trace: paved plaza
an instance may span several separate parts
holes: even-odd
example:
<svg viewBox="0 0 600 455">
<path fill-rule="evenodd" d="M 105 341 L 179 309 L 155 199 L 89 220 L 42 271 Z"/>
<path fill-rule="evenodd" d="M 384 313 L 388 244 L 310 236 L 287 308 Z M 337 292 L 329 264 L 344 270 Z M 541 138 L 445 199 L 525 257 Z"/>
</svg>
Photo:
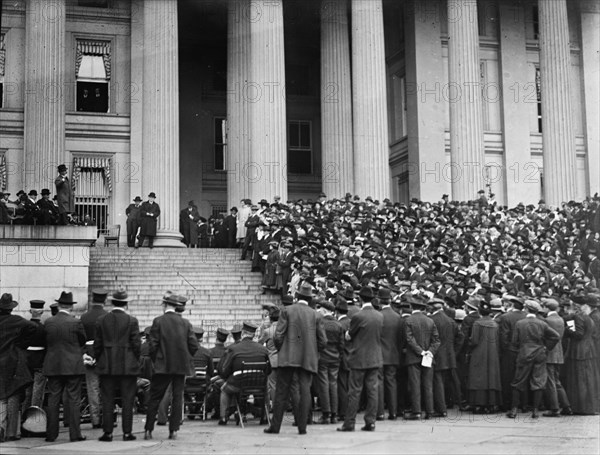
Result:
<svg viewBox="0 0 600 455">
<path fill-rule="evenodd" d="M 81 425 L 88 442 L 69 443 L 67 428 L 61 428 L 61 434 L 55 443 L 46 443 L 43 438 L 29 438 L 2 444 L 0 448 L 1 455 L 16 454 L 46 454 L 134 453 L 155 454 L 306 454 L 407 454 L 420 453 L 445 454 L 598 454 L 600 450 L 599 440 L 600 416 L 580 416 L 555 419 L 543 418 L 533 421 L 525 414 L 520 414 L 517 420 L 509 420 L 502 414 L 485 416 L 451 412 L 448 418 L 423 421 L 389 421 L 377 422 L 376 432 L 339 433 L 335 431 L 338 425 L 309 425 L 307 435 L 300 436 L 287 418 L 279 435 L 266 435 L 257 420 L 250 420 L 243 429 L 231 422 L 225 427 L 217 426 L 216 421 L 186 421 L 178 434 L 178 440 L 167 440 L 168 427 L 156 427 L 153 441 L 143 441 L 143 415 L 135 416 L 134 431 L 139 440 L 131 442 L 122 442 L 120 428 L 116 429 L 113 443 L 104 443 L 96 441 L 103 431 L 90 429 L 90 424 Z M 362 414 L 357 421 L 357 431 L 362 425 Z"/>
</svg>

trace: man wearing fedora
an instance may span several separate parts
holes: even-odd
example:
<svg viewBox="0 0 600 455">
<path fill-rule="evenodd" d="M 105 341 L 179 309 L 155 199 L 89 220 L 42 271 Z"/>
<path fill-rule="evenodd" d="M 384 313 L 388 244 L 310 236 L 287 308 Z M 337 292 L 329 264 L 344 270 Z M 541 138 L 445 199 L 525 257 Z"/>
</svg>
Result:
<svg viewBox="0 0 600 455">
<path fill-rule="evenodd" d="M 97 373 L 100 377 L 100 384 L 103 400 L 102 404 L 103 428 L 104 433 L 98 440 L 108 442 L 112 441 L 114 400 L 117 390 L 120 390 L 122 402 L 122 418 L 123 440 L 128 442 L 137 438 L 132 434 L 133 414 L 133 408 L 137 387 L 137 377 L 140 373 L 141 342 L 139 332 L 139 325 L 137 319 L 126 312 L 129 300 L 126 290 L 121 289 L 114 292 L 110 299 L 111 311 L 97 319 L 94 343 L 94 355 L 96 362 Z"/>
<path fill-rule="evenodd" d="M 174 294 L 166 294 L 162 299 L 164 314 L 154 319 L 149 336 L 149 353 L 154 365 L 154 373 L 152 380 L 145 427 L 145 439 L 152 439 L 152 435 L 160 401 L 164 395 L 168 386 L 172 383 L 173 400 L 171 412 L 169 418 L 169 439 L 176 439 L 181 422 L 181 418 L 183 411 L 183 393 L 185 376 L 191 374 L 191 366 L 192 358 L 198 349 L 198 342 L 191 323 L 176 312 L 176 308 L 184 306 L 187 300 L 184 296 Z"/>
<path fill-rule="evenodd" d="M 127 243 L 128 247 L 134 247 L 135 245 L 138 230 L 140 226 L 141 214 L 141 204 L 142 200 L 140 196 L 136 196 L 132 203 L 126 208 L 127 222 L 126 220 L 127 232 Z"/>
<path fill-rule="evenodd" d="M 408 420 L 417 420 L 421 418 L 421 391 L 423 390 L 427 418 L 432 415 L 434 411 L 433 388 L 433 368 L 430 362 L 428 367 L 425 356 L 432 360 L 440 346 L 440 340 L 436 325 L 424 312 L 428 303 L 421 299 L 413 298 L 411 302 L 412 314 L 406 319 L 405 334 L 407 344 L 405 362 L 408 368 L 408 382 L 411 396 L 412 412 L 404 417 Z"/>
<path fill-rule="evenodd" d="M 348 362 L 350 369 L 348 397 L 349 401 L 344 423 L 336 430 L 345 432 L 354 431 L 361 393 L 364 386 L 366 392 L 366 408 L 364 418 L 365 424 L 360 430 L 367 431 L 374 431 L 378 404 L 378 377 L 379 369 L 383 367 L 383 360 L 381 340 L 383 325 L 383 316 L 373 308 L 372 302 L 375 296 L 371 287 L 363 286 L 358 293 L 363 307 L 350 319 L 350 327 L 345 336 L 346 342 L 350 342 L 350 351 Z"/>
<path fill-rule="evenodd" d="M 99 288 L 92 290 L 92 301 L 91 306 L 88 311 L 83 314 L 80 319 L 84 326 L 86 334 L 86 347 L 85 351 L 87 355 L 85 365 L 85 372 L 87 396 L 90 407 L 90 414 L 93 428 L 101 428 L 100 409 L 100 380 L 95 363 L 93 360 L 94 355 L 94 351 L 93 347 L 96 333 L 96 323 L 99 318 L 107 314 L 103 307 L 109 292 L 105 289 Z"/>
<path fill-rule="evenodd" d="M 41 194 L 42 198 L 37 201 L 37 205 L 40 211 L 40 215 L 38 219 L 38 224 L 45 225 L 52 225 L 56 224 L 59 215 L 57 207 L 54 204 L 50 199 L 50 190 L 46 188 L 41 190 Z"/>
<path fill-rule="evenodd" d="M 68 171 L 66 165 L 62 164 L 58 166 L 58 175 L 55 179 L 56 194 L 58 207 L 59 217 L 58 224 L 63 225 L 67 225 L 69 220 L 69 215 L 74 212 L 74 196 L 70 181 L 67 175 Z"/>
<path fill-rule="evenodd" d="M 35 335 L 36 329 L 35 324 L 17 315 L 11 315 L 12 311 L 18 304 L 8 292 L 0 297 L 0 350 L 0 403 L 0 442 L 7 440 L 15 440 L 21 438 L 17 435 L 20 424 L 19 413 L 21 390 L 33 381 L 27 365 L 26 349 Z"/>
<path fill-rule="evenodd" d="M 274 434 L 279 432 L 290 394 L 293 378 L 297 377 L 299 393 L 299 403 L 294 403 L 294 412 L 299 434 L 306 434 L 306 428 L 312 400 L 310 388 L 313 375 L 318 372 L 318 364 L 319 354 L 326 346 L 327 338 L 319 316 L 310 306 L 312 299 L 312 287 L 307 283 L 303 283 L 296 294 L 297 303 L 288 306 L 281 313 L 273 339 L 275 346 L 278 350 L 278 373 L 275 394 L 273 417 L 270 427 L 266 428 L 263 432 Z"/>
<path fill-rule="evenodd" d="M 148 194 L 148 200 L 142 203 L 140 208 L 141 226 L 140 237 L 138 246 L 143 246 L 145 237 L 148 237 L 148 247 L 153 248 L 154 237 L 156 236 L 157 230 L 157 220 L 160 215 L 160 206 L 155 202 L 156 196 L 154 192 Z"/>
<path fill-rule="evenodd" d="M 83 360 L 83 355 L 86 338 L 85 330 L 82 322 L 70 314 L 75 303 L 71 292 L 63 291 L 56 301 L 58 305 L 58 314 L 45 321 L 47 350 L 42 371 L 48 379 L 48 389 L 49 393 L 47 422 L 46 441 L 51 442 L 55 441 L 59 433 L 59 405 L 64 392 L 66 391 L 66 401 L 63 406 L 68 407 L 69 433 L 71 441 L 81 441 L 87 439 L 81 434 L 80 421 L 81 382 L 85 371 Z"/>
</svg>

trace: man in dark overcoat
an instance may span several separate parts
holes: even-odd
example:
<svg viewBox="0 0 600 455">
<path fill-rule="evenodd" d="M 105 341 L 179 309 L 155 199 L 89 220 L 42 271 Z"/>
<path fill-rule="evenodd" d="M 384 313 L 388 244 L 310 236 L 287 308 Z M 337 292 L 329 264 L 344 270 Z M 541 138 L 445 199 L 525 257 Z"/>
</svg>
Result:
<svg viewBox="0 0 600 455">
<path fill-rule="evenodd" d="M 51 225 L 56 224 L 59 214 L 58 209 L 50 199 L 50 190 L 45 188 L 41 190 L 41 194 L 42 198 L 36 202 L 37 206 L 38 206 L 40 211 L 40 215 L 38 219 L 38 224 L 45 225 Z"/>
<path fill-rule="evenodd" d="M 397 416 L 397 369 L 400 363 L 400 352 L 399 350 L 403 343 L 401 338 L 402 334 L 401 326 L 402 322 L 402 317 L 391 308 L 391 294 L 389 289 L 385 288 L 381 288 L 378 293 L 378 297 L 382 306 L 381 313 L 383 317 L 383 324 L 381 342 L 382 346 L 383 368 L 383 384 L 380 384 L 380 404 L 383 400 L 387 404 L 388 414 L 388 420 L 396 420 Z"/>
<path fill-rule="evenodd" d="M 59 433 L 59 407 L 63 394 L 66 390 L 66 402 L 62 404 L 68 408 L 69 432 L 71 442 L 80 441 L 87 439 L 81 434 L 80 421 L 81 384 L 85 370 L 83 362 L 83 356 L 86 339 L 85 329 L 82 322 L 70 314 L 75 303 L 71 292 L 63 291 L 57 301 L 59 313 L 45 321 L 47 350 L 42 372 L 48 379 L 48 392 L 49 390 L 47 421 L 46 441 L 51 442 L 55 441 Z"/>
<path fill-rule="evenodd" d="M 461 347 L 464 340 L 462 333 L 459 329 L 458 324 L 444 312 L 444 308 L 445 304 L 443 300 L 435 298 L 430 300 L 429 304 L 433 307 L 433 312 L 430 317 L 433 320 L 438 332 L 440 340 L 440 346 L 434 357 L 434 373 L 433 384 L 434 406 L 435 412 L 433 417 L 446 417 L 447 413 L 445 392 L 444 387 L 445 382 L 452 379 L 451 370 L 456 369 L 456 353 Z"/>
<path fill-rule="evenodd" d="M 160 401 L 163 397 L 168 386 L 172 383 L 173 402 L 169 420 L 169 439 L 176 439 L 181 422 L 181 418 L 183 410 L 183 392 L 185 376 L 191 374 L 191 364 L 192 358 L 198 349 L 198 342 L 193 330 L 191 323 L 176 312 L 176 308 L 185 305 L 187 298 L 174 294 L 166 294 L 163 298 L 164 314 L 154 319 L 149 336 L 149 353 L 154 365 L 154 373 L 152 380 L 145 427 L 145 439 L 152 439 L 152 434 Z"/>
<path fill-rule="evenodd" d="M 140 209 L 141 225 L 140 238 L 138 246 L 143 246 L 144 240 L 147 236 L 148 240 L 148 244 L 149 248 L 153 248 L 154 237 L 156 236 L 157 230 L 157 221 L 160 214 L 160 206 L 155 202 L 156 196 L 154 192 L 148 194 L 148 201 L 143 202 Z"/>
<path fill-rule="evenodd" d="M 36 333 L 35 324 L 17 315 L 11 315 L 12 311 L 18 304 L 9 293 L 5 293 L 0 298 L 0 414 L 5 420 L 0 422 L 0 442 L 19 439 L 18 432 L 20 424 L 19 413 L 21 390 L 32 382 L 32 377 L 28 368 L 26 350 Z"/>
<path fill-rule="evenodd" d="M 123 440 L 128 442 L 137 438 L 132 434 L 133 414 L 133 407 L 137 389 L 137 377 L 140 373 L 141 344 L 138 320 L 126 312 L 129 299 L 127 293 L 123 290 L 118 290 L 113 293 L 110 301 L 112 308 L 110 312 L 99 318 L 96 324 L 96 330 L 94 342 L 94 356 L 96 360 L 97 373 L 99 374 L 102 398 L 103 429 L 104 433 L 98 440 L 108 442 L 112 441 L 114 403 L 117 390 L 120 390 L 122 405 L 122 418 Z"/>
<path fill-rule="evenodd" d="M 421 392 L 423 389 L 425 406 L 427 415 L 432 415 L 434 410 L 433 403 L 433 368 L 422 365 L 424 356 L 434 357 L 440 345 L 439 335 L 434 322 L 423 312 L 428 304 L 422 299 L 413 298 L 411 302 L 412 314 L 406 319 L 405 332 L 407 344 L 405 362 L 408 368 L 408 380 L 412 405 L 411 413 L 404 417 L 408 420 L 417 420 L 421 418 Z"/>
<path fill-rule="evenodd" d="M 136 241 L 137 233 L 141 223 L 141 204 L 142 200 L 140 196 L 136 196 L 132 203 L 126 208 L 127 222 L 126 220 L 127 232 L 127 243 L 128 247 L 134 247 Z"/>
<path fill-rule="evenodd" d="M 281 313 L 273 339 L 275 346 L 278 350 L 278 373 L 272 422 L 270 427 L 265 429 L 264 433 L 279 433 L 284 414 L 286 410 L 293 378 L 297 375 L 299 394 L 299 402 L 295 409 L 295 419 L 297 423 L 299 434 L 306 434 L 306 428 L 312 400 L 310 388 L 313 375 L 317 373 L 319 352 L 323 350 L 327 342 L 327 338 L 318 314 L 309 305 L 312 300 L 312 288 L 307 284 L 303 284 L 296 294 L 297 302 L 287 307 Z"/>
<path fill-rule="evenodd" d="M 523 311 L 523 300 L 517 296 L 505 295 L 502 300 L 510 304 L 510 309 L 505 313 L 499 316 L 497 321 L 499 326 L 500 348 L 501 371 L 502 399 L 504 410 L 510 409 L 512 401 L 512 389 L 510 384 L 514 378 L 516 367 L 516 360 L 518 351 L 518 347 L 513 342 L 513 335 L 516 323 L 526 317 Z M 525 391 L 521 401 L 526 402 L 527 393 Z"/>
<path fill-rule="evenodd" d="M 351 318 L 350 327 L 346 335 L 346 341 L 350 343 L 350 351 L 348 362 L 350 369 L 348 399 L 349 401 L 344 423 L 337 431 L 354 431 L 355 423 L 359 405 L 360 397 L 363 387 L 366 389 L 366 408 L 364 418 L 365 424 L 360 430 L 367 431 L 374 431 L 378 404 L 378 370 L 383 367 L 383 360 L 381 344 L 381 340 L 383 325 L 383 316 L 373 308 L 372 302 L 375 296 L 371 288 L 366 286 L 360 289 L 359 295 L 362 305 L 361 309 Z"/>
<path fill-rule="evenodd" d="M 58 207 L 59 217 L 58 224 L 63 225 L 68 224 L 68 215 L 74 212 L 74 208 L 75 204 L 73 190 L 71 183 L 68 177 L 68 171 L 66 165 L 62 164 L 58 166 L 58 171 L 59 175 L 55 178 L 56 195 Z"/>
</svg>

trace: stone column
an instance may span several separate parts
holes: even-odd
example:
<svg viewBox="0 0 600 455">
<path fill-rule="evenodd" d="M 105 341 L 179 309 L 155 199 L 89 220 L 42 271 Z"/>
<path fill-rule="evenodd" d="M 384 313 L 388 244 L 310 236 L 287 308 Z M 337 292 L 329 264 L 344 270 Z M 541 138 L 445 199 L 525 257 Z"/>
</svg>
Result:
<svg viewBox="0 0 600 455">
<path fill-rule="evenodd" d="M 383 27 L 382 0 L 351 0 L 352 26 L 352 77 L 354 162 L 355 192 L 363 199 L 369 196 L 381 200 L 390 196 L 389 142 L 387 108 L 386 71 Z"/>
<path fill-rule="evenodd" d="M 251 158 L 252 162 L 244 174 L 249 181 L 251 200 L 255 202 L 263 198 L 272 201 L 275 195 L 279 195 L 283 201 L 287 200 L 287 159 L 285 83 L 283 12 L 282 0 L 251 2 L 248 12 L 250 27 L 252 39 L 250 45 L 251 53 L 250 72 L 251 78 L 243 95 L 247 97 L 250 105 Z"/>
<path fill-rule="evenodd" d="M 450 184 L 442 176 L 442 170 L 446 164 L 445 141 L 445 112 L 441 97 L 441 89 L 445 84 L 443 71 L 438 68 L 442 60 L 441 27 L 439 16 L 439 2 L 435 0 L 410 0 L 405 2 L 404 16 L 405 26 L 406 83 L 408 153 L 407 169 L 408 173 L 409 198 L 415 197 L 424 201 L 439 201 L 444 193 L 450 193 Z"/>
<path fill-rule="evenodd" d="M 600 4 L 594 0 L 581 0 L 580 4 L 581 24 L 581 43 L 583 43 L 581 50 L 585 105 L 585 137 L 589 191 L 588 195 L 592 195 L 600 191 L 600 132 L 598 128 L 600 121 L 600 84 L 598 84 L 598 76 L 600 72 Z"/>
<path fill-rule="evenodd" d="M 66 163 L 65 142 L 65 101 L 64 92 L 67 80 L 65 72 L 65 42 L 66 0 L 29 0 L 26 4 L 26 26 L 25 98 L 24 109 L 24 176 L 25 190 L 47 188 L 54 192 L 54 179 L 57 175 L 57 165 L 64 163 L 70 168 L 70 163 Z"/>
<path fill-rule="evenodd" d="M 324 193 L 330 198 L 342 198 L 347 192 L 354 193 L 354 178 L 352 124 L 352 106 L 348 20 L 347 5 L 347 0 L 322 0 L 321 7 L 321 116 L 323 177 L 322 188 Z"/>
<path fill-rule="evenodd" d="M 250 76 L 250 0 L 229 0 L 228 6 L 227 67 L 227 135 L 226 166 L 228 178 L 227 183 L 228 208 L 239 204 L 241 199 L 250 197 L 250 185 L 245 173 L 250 169 L 251 158 L 249 120 L 250 116 L 248 99 L 246 95 Z"/>
<path fill-rule="evenodd" d="M 145 200 L 149 192 L 155 192 L 161 209 L 159 221 L 159 230 L 154 246 L 184 246 L 179 231 L 179 208 L 180 204 L 179 181 L 179 108 L 177 0 L 145 0 L 143 18 L 144 48 L 143 119 L 142 196 Z"/>
<path fill-rule="evenodd" d="M 449 102 L 450 117 L 451 174 L 452 200 L 472 200 L 476 198 L 478 190 L 484 189 L 483 170 L 485 163 L 485 157 L 482 114 L 483 115 L 480 81 L 480 66 L 478 33 L 477 0 L 448 0 L 448 36 L 449 73 L 448 90 L 443 90 Z"/>
<path fill-rule="evenodd" d="M 547 204 L 555 206 L 575 198 L 576 192 L 576 152 L 571 109 L 570 58 L 570 50 L 566 0 L 539 0 L 538 5 L 539 10 L 540 46 L 540 66 L 541 88 L 544 195 Z"/>
</svg>

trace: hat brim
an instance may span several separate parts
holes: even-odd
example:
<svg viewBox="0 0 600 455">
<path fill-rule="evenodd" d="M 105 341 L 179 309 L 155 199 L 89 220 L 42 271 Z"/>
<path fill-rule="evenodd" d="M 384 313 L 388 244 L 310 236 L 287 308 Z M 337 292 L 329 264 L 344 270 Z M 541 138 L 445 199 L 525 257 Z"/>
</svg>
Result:
<svg viewBox="0 0 600 455">
<path fill-rule="evenodd" d="M 11 303 L 3 303 L 0 305 L 0 309 L 5 310 L 11 310 L 18 306 L 18 302 L 14 301 L 9 302 Z"/>
<path fill-rule="evenodd" d="M 62 304 L 66 304 L 70 305 L 75 304 L 78 302 L 76 301 L 66 301 L 59 299 L 54 301 L 57 303 Z"/>
</svg>

